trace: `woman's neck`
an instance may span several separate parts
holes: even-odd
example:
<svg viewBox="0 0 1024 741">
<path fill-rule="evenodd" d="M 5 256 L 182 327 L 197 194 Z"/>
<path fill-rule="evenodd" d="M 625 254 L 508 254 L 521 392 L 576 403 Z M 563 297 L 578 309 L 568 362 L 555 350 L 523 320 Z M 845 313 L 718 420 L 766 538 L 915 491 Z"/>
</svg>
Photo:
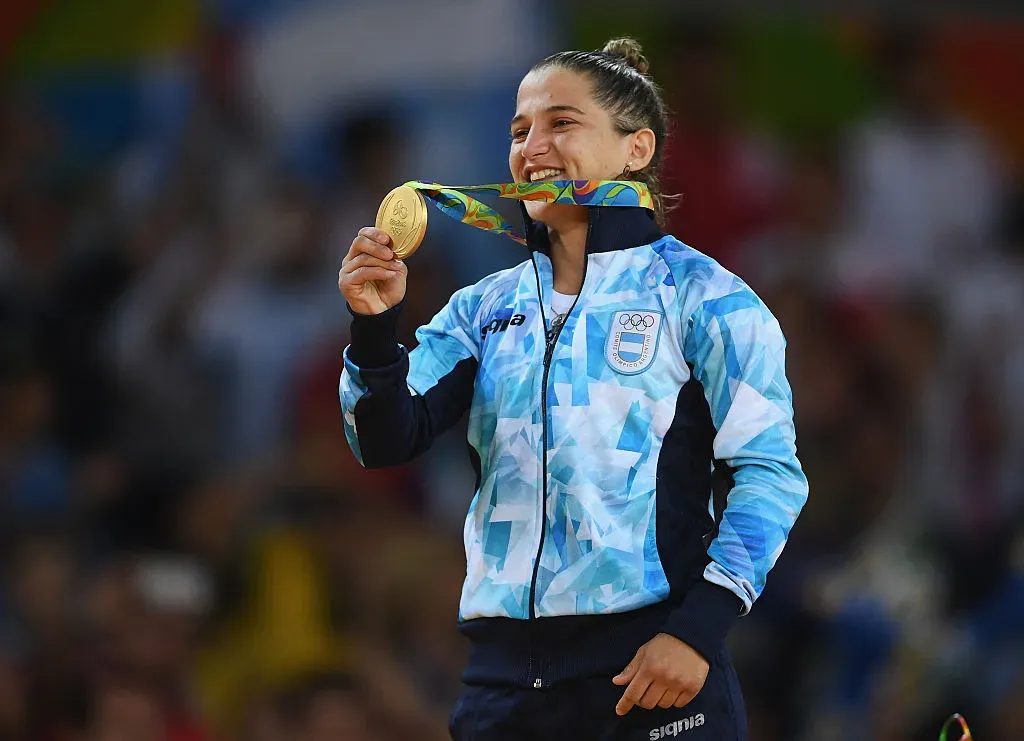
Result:
<svg viewBox="0 0 1024 741">
<path fill-rule="evenodd" d="M 588 225 L 587 218 L 561 227 L 557 229 L 549 227 L 548 232 L 553 273 L 554 290 L 560 293 L 571 295 L 578 294 L 582 286 L 584 271 Z"/>
</svg>

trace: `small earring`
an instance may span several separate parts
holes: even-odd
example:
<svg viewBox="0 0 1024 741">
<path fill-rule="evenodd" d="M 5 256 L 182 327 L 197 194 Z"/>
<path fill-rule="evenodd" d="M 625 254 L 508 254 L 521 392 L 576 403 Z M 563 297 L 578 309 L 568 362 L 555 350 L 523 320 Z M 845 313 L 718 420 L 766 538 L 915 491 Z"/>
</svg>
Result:
<svg viewBox="0 0 1024 741">
<path fill-rule="evenodd" d="M 632 161 L 628 161 L 622 173 L 623 178 L 631 174 Z"/>
</svg>

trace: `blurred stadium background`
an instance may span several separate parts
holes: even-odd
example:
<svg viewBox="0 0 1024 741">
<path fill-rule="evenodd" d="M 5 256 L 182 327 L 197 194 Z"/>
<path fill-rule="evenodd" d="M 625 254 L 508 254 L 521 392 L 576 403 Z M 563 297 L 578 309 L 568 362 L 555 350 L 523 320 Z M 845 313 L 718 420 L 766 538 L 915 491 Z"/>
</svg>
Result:
<svg viewBox="0 0 1024 741">
<path fill-rule="evenodd" d="M 716 14 L 682 14 L 677 3 L 414 0 L 4 0 L 0 16 L 0 741 L 379 741 L 443 739 L 465 649 L 454 627 L 462 572 L 461 523 L 473 486 L 458 428 L 413 466 L 374 474 L 358 469 L 344 442 L 335 388 L 349 319 L 335 282 L 340 258 L 390 187 L 412 177 L 457 184 L 506 181 L 507 125 L 520 75 L 550 50 L 599 46 L 610 36 L 632 33 L 642 41 L 677 117 L 664 179 L 682 198 L 673 233 L 743 275 L 777 313 L 788 336 L 801 457 L 811 480 L 811 498 L 760 602 L 729 638 L 750 705 L 751 741 L 932 741 L 949 712 L 965 712 L 979 741 L 1022 741 L 1024 732 L 1024 14 L 1009 3 L 916 3 L 918 13 L 892 18 L 883 4 L 835 3 L 831 12 L 770 13 L 757 2 L 724 2 Z M 404 342 L 460 286 L 523 259 L 518 245 L 435 218 L 425 247 L 412 259 Z"/>
</svg>

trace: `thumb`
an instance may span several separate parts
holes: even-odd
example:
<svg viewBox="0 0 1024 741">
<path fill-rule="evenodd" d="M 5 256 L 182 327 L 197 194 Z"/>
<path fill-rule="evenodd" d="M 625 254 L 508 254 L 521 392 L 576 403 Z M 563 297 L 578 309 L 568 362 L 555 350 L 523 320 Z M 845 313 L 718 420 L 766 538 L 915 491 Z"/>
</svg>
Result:
<svg viewBox="0 0 1024 741">
<path fill-rule="evenodd" d="M 636 674 L 642 662 L 644 647 L 640 648 L 634 657 L 624 669 L 617 675 L 612 680 L 614 684 L 619 685 L 628 684 Z"/>
</svg>

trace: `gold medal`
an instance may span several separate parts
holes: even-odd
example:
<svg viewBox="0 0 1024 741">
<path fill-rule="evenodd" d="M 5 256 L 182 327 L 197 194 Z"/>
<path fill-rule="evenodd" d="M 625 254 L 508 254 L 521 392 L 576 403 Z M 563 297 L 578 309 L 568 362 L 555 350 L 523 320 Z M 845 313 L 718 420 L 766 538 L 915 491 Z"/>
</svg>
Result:
<svg viewBox="0 0 1024 741">
<path fill-rule="evenodd" d="M 423 197 L 418 191 L 406 185 L 402 185 L 389 192 L 382 202 L 377 213 L 375 226 L 389 234 L 392 241 L 392 248 L 397 259 L 404 259 L 413 254 L 421 243 L 425 235 L 427 222 L 427 206 Z"/>
</svg>

